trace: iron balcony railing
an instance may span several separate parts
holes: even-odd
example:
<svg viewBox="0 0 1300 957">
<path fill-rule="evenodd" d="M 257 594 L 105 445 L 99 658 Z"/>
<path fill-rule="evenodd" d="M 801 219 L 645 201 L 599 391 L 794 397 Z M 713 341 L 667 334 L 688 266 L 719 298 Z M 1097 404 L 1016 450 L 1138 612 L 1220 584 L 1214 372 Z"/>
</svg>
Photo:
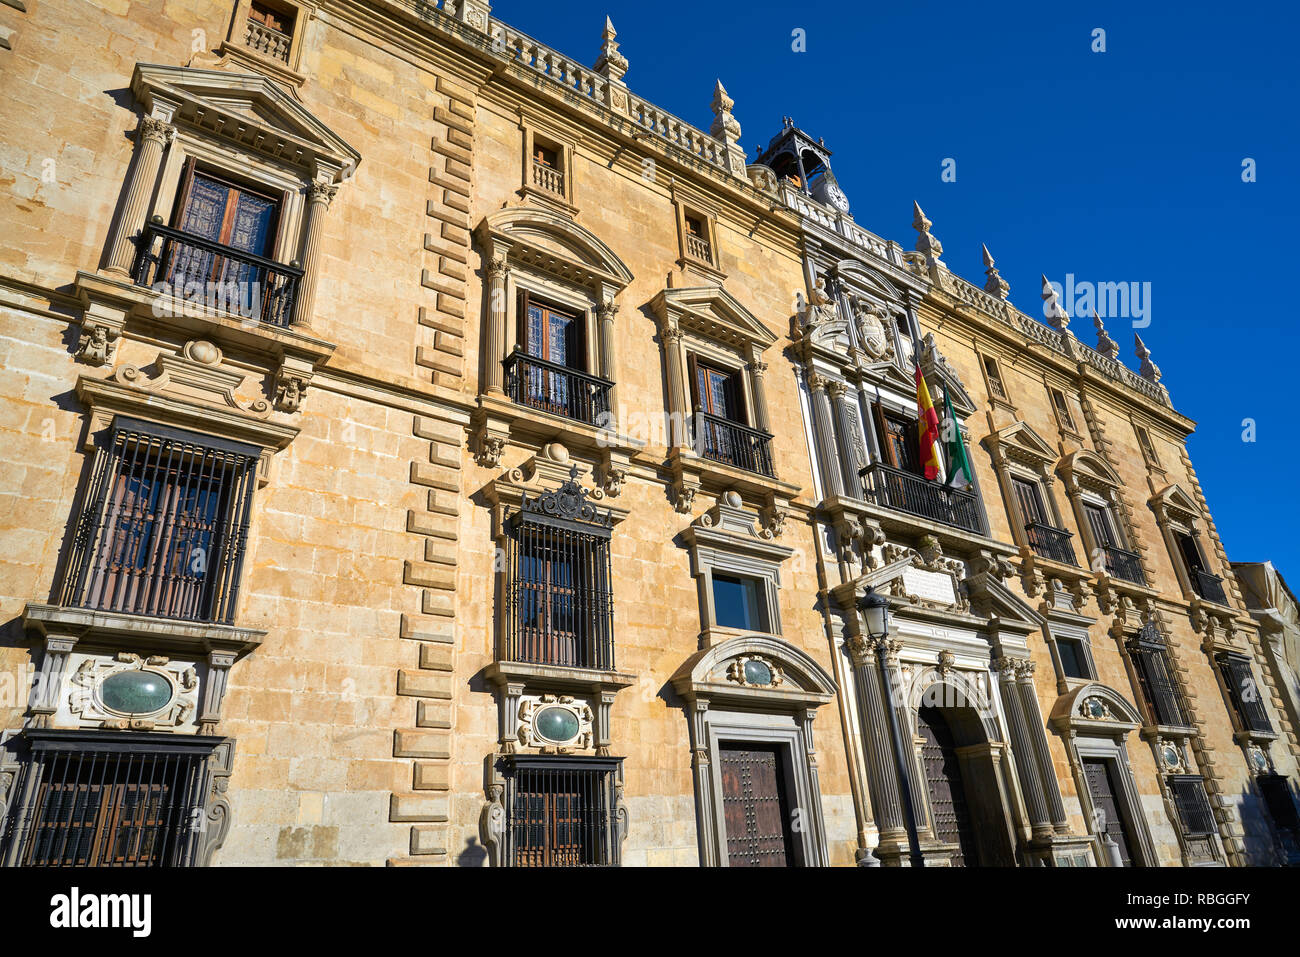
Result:
<svg viewBox="0 0 1300 957">
<path fill-rule="evenodd" d="M 1072 533 L 1038 522 L 1028 522 L 1025 527 L 1029 544 L 1034 553 L 1043 558 L 1069 565 L 1077 565 L 1073 546 L 1071 542 Z"/>
<path fill-rule="evenodd" d="M 280 263 L 180 230 L 150 222 L 143 230 L 134 271 L 135 284 L 169 291 L 180 301 L 208 312 L 229 312 L 273 326 L 284 327 L 290 324 L 303 273 L 303 269 Z"/>
<path fill-rule="evenodd" d="M 1227 605 L 1227 599 L 1222 584 L 1223 579 L 1218 576 L 1199 570 L 1192 570 L 1190 576 L 1194 590 L 1201 598 L 1223 605 Z"/>
<path fill-rule="evenodd" d="M 1138 553 L 1125 550 L 1112 545 L 1102 545 L 1106 573 L 1112 577 L 1121 579 L 1136 584 L 1146 586 L 1146 581 L 1142 570 Z"/>
<path fill-rule="evenodd" d="M 925 518 L 976 533 L 981 531 L 977 498 L 972 490 L 949 488 L 920 476 L 878 462 L 861 470 L 865 499 L 875 504 Z"/>
<path fill-rule="evenodd" d="M 507 394 L 515 403 L 594 425 L 600 425 L 609 410 L 609 394 L 613 386 L 612 382 L 554 362 L 516 351 L 503 362 Z"/>
<path fill-rule="evenodd" d="M 695 416 L 695 453 L 703 457 L 775 479 L 770 446 L 772 435 L 764 431 L 697 409 Z"/>
</svg>

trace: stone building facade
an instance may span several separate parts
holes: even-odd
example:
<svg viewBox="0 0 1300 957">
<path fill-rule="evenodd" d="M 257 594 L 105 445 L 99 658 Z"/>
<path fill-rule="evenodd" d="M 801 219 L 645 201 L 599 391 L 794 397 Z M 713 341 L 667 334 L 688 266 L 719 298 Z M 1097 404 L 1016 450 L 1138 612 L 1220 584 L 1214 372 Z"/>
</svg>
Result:
<svg viewBox="0 0 1300 957">
<path fill-rule="evenodd" d="M 983 290 L 948 272 L 930 221 L 915 207 L 915 251 L 858 227 L 822 144 L 789 121 L 751 162 L 727 91 L 717 82 L 706 132 L 637 97 L 609 21 L 591 68 L 513 29 L 480 0 L 32 0 L 0 9 L 9 193 L 0 270 L 3 467 L 0 473 L 0 802 L 5 864 L 733 865 L 1279 864 L 1295 857 L 1296 734 L 1184 448 L 1193 423 L 1174 410 L 1142 343 L 1140 373 L 1128 371 L 1099 321 L 1097 348 L 1082 344 L 1053 300 L 1047 326 L 1014 309 L 990 256 Z M 915 365 L 941 409 L 950 403 L 975 471 L 968 490 L 917 477 Z M 873 632 L 872 604 L 889 606 L 888 631 Z"/>
</svg>

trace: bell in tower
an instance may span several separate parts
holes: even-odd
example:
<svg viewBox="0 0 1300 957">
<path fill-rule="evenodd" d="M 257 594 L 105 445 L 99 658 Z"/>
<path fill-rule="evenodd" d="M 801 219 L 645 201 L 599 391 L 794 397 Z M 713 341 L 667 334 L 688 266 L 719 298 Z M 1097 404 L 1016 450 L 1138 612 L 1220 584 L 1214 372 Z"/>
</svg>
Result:
<svg viewBox="0 0 1300 957">
<path fill-rule="evenodd" d="M 772 139 L 755 162 L 773 170 L 779 182 L 797 189 L 813 199 L 847 214 L 849 210 L 848 198 L 840 188 L 830 167 L 830 153 L 821 139 L 815 139 L 794 125 L 791 117 L 783 117 L 783 130 Z"/>
</svg>

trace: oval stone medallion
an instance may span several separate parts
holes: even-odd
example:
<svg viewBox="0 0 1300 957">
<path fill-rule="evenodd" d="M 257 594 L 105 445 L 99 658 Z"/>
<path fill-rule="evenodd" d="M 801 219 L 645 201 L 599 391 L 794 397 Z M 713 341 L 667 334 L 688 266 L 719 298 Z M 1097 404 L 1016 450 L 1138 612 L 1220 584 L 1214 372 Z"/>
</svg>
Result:
<svg viewBox="0 0 1300 957">
<path fill-rule="evenodd" d="M 744 676 L 747 683 L 754 685 L 771 685 L 774 676 L 769 666 L 761 661 L 750 659 L 744 663 Z"/>
<path fill-rule="evenodd" d="M 553 706 L 541 709 L 534 719 L 534 730 L 540 738 L 556 743 L 566 743 L 578 735 L 580 726 L 577 714 L 566 708 Z"/>
<path fill-rule="evenodd" d="M 157 673 L 138 670 L 130 670 L 112 674 L 101 682 L 99 689 L 101 699 L 107 708 L 123 714 L 145 714 L 155 712 L 165 707 L 172 698 L 173 690 L 169 681 Z"/>
</svg>

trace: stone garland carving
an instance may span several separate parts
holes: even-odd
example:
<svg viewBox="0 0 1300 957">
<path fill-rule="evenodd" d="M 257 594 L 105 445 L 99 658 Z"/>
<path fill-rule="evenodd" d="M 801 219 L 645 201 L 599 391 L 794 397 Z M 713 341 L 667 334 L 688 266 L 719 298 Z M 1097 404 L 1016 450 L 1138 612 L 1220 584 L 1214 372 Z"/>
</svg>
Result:
<svg viewBox="0 0 1300 957">
<path fill-rule="evenodd" d="M 170 659 L 163 656 L 142 657 L 128 652 L 119 652 L 114 659 L 91 657 L 84 660 L 68 680 L 68 707 L 70 714 L 84 724 L 97 722 L 100 728 L 116 730 L 133 730 L 176 729 L 188 724 L 196 713 L 198 701 L 198 679 L 195 667 L 187 663 L 171 664 Z M 142 672 L 154 675 L 167 686 L 168 696 L 164 703 L 151 711 L 123 712 L 110 707 L 103 699 L 101 688 L 107 679 L 131 672 Z"/>
<path fill-rule="evenodd" d="M 526 748 L 537 748 L 543 754 L 566 754 L 578 750 L 591 750 L 594 738 L 594 712 L 589 703 L 567 695 L 542 694 L 535 698 L 525 697 L 520 700 L 516 737 L 520 746 Z M 536 721 L 542 713 L 553 708 L 567 712 L 573 717 L 576 728 L 575 734 L 561 741 L 548 738 L 537 730 Z"/>
</svg>

